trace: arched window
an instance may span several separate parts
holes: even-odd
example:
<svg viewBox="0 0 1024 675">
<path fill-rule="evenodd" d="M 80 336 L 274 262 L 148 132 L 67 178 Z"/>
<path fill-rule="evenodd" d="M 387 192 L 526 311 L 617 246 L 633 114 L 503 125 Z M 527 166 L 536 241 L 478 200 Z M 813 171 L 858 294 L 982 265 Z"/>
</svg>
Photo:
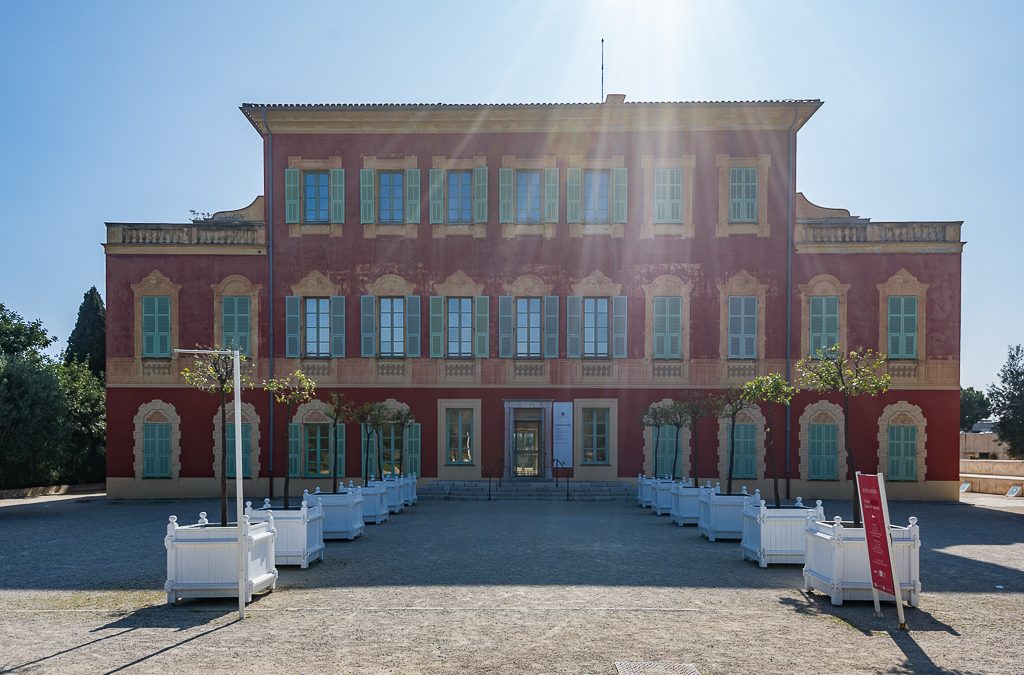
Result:
<svg viewBox="0 0 1024 675">
<path fill-rule="evenodd" d="M 180 418 L 174 406 L 161 400 L 154 400 L 140 406 L 133 420 L 134 454 L 134 471 L 136 479 L 147 478 L 163 478 L 178 479 L 180 472 Z"/>
<path fill-rule="evenodd" d="M 926 420 L 920 408 L 905 401 L 900 401 L 885 407 L 879 419 L 879 469 L 889 481 L 923 481 L 925 477 L 927 447 Z"/>
<path fill-rule="evenodd" d="M 764 477 L 765 445 L 765 418 L 759 407 L 742 411 L 737 415 L 735 436 L 736 442 L 733 471 L 733 480 L 758 480 Z M 727 416 L 719 417 L 719 476 L 724 480 L 729 474 L 730 435 L 731 419 Z"/>
<path fill-rule="evenodd" d="M 799 420 L 799 445 L 801 478 L 808 480 L 823 480 L 842 481 L 847 479 L 847 463 L 845 441 L 843 431 L 843 414 L 840 406 L 827 401 L 819 401 L 807 406 Z"/>
<path fill-rule="evenodd" d="M 260 432 L 259 417 L 253 405 L 249 403 L 242 403 L 242 420 L 243 478 L 257 478 L 260 474 Z M 235 478 L 235 440 L 234 407 L 230 402 L 227 406 L 227 478 Z M 219 480 L 221 472 L 222 435 L 221 430 L 221 415 L 218 409 L 213 418 L 213 475 Z"/>
</svg>

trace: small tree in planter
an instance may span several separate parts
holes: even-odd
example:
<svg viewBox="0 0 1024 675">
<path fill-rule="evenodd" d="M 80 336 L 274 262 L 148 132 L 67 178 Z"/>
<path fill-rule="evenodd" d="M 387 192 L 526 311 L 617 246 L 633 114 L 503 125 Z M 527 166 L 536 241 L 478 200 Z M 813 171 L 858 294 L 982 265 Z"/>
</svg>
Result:
<svg viewBox="0 0 1024 675">
<path fill-rule="evenodd" d="M 839 393 L 843 397 L 844 430 L 844 442 L 847 454 L 848 476 L 855 476 L 857 463 L 850 441 L 850 421 L 849 406 L 851 398 L 863 395 L 876 396 L 887 391 L 891 383 L 891 376 L 884 372 L 887 356 L 861 346 L 848 353 L 841 350 L 837 344 L 827 349 L 818 350 L 814 358 L 803 358 L 796 363 L 800 377 L 799 384 L 803 388 L 815 391 Z M 861 527 L 861 517 L 857 481 L 853 479 L 852 507 L 855 527 Z"/>
<path fill-rule="evenodd" d="M 290 420 L 294 410 L 297 406 L 309 401 L 314 398 L 316 383 L 299 369 L 284 377 L 266 380 L 263 384 L 263 388 L 274 396 L 275 402 L 285 405 L 286 413 L 286 419 Z M 290 487 L 290 471 L 286 460 L 285 464 L 283 505 L 285 510 L 289 509 Z M 275 474 L 274 467 L 271 467 L 271 482 Z"/>
<path fill-rule="evenodd" d="M 745 398 L 743 389 L 729 388 L 719 395 L 715 411 L 719 417 L 728 416 L 730 421 L 727 484 L 726 495 L 732 495 L 732 488 L 734 468 L 735 444 L 735 429 L 738 415 L 745 410 L 752 409 L 756 405 Z"/>
<path fill-rule="evenodd" d="M 705 393 L 694 390 L 684 390 L 676 402 L 681 414 L 685 415 L 685 423 L 690 432 L 692 445 L 693 469 L 694 485 L 699 485 L 698 473 L 699 469 L 698 452 L 699 445 L 698 440 L 698 420 L 715 412 L 716 400 L 710 397 Z"/>
<path fill-rule="evenodd" d="M 338 491 L 338 446 L 341 441 L 337 436 L 336 431 L 339 425 L 351 419 L 353 411 L 352 403 L 347 398 L 345 394 L 333 393 L 329 396 L 328 404 L 330 408 L 328 415 L 332 420 L 335 431 L 334 438 L 334 446 L 332 449 L 332 482 L 333 488 L 332 492 L 336 494 Z"/>
<path fill-rule="evenodd" d="M 655 402 L 650 405 L 642 415 L 641 422 L 643 428 L 650 428 L 653 430 L 654 440 L 652 451 L 652 475 L 657 476 L 657 453 L 660 440 L 660 429 L 666 422 L 665 410 L 667 406 L 662 402 Z"/>
<path fill-rule="evenodd" d="M 798 390 L 791 386 L 778 372 L 770 374 L 756 377 L 746 383 L 742 390 L 743 398 L 750 402 L 767 404 L 768 412 L 765 429 L 769 455 L 769 460 L 773 477 L 775 508 L 781 508 L 781 501 L 777 465 L 773 440 L 773 404 L 788 405 Z"/>
<path fill-rule="evenodd" d="M 382 402 L 366 402 L 352 411 L 351 419 L 360 425 L 365 438 L 364 448 L 369 446 L 372 437 L 375 441 L 375 446 L 373 450 L 373 456 L 377 462 L 378 470 L 380 466 L 381 445 L 380 441 L 381 431 L 384 425 L 391 422 L 392 416 L 390 408 Z M 370 475 L 369 466 L 369 450 L 362 458 L 362 475 L 365 486 Z"/>
<path fill-rule="evenodd" d="M 221 527 L 228 527 L 227 488 L 227 459 L 229 451 L 227 444 L 226 404 L 228 396 L 234 393 L 233 357 L 225 354 L 201 353 L 193 356 L 194 369 L 186 368 L 180 373 L 188 384 L 202 391 L 219 395 L 221 422 L 221 442 L 220 491 L 221 502 L 220 507 Z M 242 389 L 253 387 L 251 375 L 251 361 L 245 357 L 240 357 L 240 385 Z M 211 348 L 196 347 L 200 349 L 223 350 L 219 345 Z M 243 467 L 235 466 L 236 473 L 242 471 Z M 236 424 L 240 424 L 241 420 L 235 420 Z"/>
<path fill-rule="evenodd" d="M 404 437 L 404 433 L 407 427 L 416 422 L 411 410 L 405 408 L 392 410 L 390 423 L 396 425 L 400 434 Z M 406 457 L 406 452 L 403 452 L 402 468 L 404 469 Z M 382 460 L 382 456 L 378 461 L 379 466 L 383 467 Z M 399 471 L 396 473 L 403 473 L 403 471 Z"/>
</svg>

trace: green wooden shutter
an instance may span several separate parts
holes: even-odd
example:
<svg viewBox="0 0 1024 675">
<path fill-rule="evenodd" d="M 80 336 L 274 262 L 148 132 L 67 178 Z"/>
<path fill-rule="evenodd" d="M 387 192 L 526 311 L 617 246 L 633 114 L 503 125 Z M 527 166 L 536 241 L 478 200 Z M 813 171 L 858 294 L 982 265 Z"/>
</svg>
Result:
<svg viewBox="0 0 1024 675">
<path fill-rule="evenodd" d="M 613 206 L 612 211 L 612 223 L 626 223 L 628 212 L 628 169 L 623 167 L 616 167 L 611 170 Z"/>
<path fill-rule="evenodd" d="M 682 186 L 683 172 L 682 168 L 656 168 L 654 172 L 654 222 L 659 224 L 666 223 L 682 223 L 682 203 L 683 191 Z"/>
<path fill-rule="evenodd" d="M 336 472 L 340 479 L 346 475 L 346 465 L 345 456 L 346 448 L 345 423 L 337 423 L 334 429 L 334 443 L 333 448 L 335 465 L 337 468 Z"/>
<path fill-rule="evenodd" d="M 286 296 L 285 300 L 286 332 L 286 356 L 290 358 L 300 357 L 301 352 L 300 327 L 301 323 L 300 321 L 301 299 L 299 296 Z"/>
<path fill-rule="evenodd" d="M 142 324 L 142 333 L 143 337 L 142 352 L 141 356 L 146 357 L 153 356 L 156 350 L 155 345 L 156 338 L 155 323 L 156 319 L 155 300 L 155 296 L 143 296 L 141 300 Z"/>
<path fill-rule="evenodd" d="M 515 190 L 514 185 L 515 175 L 514 168 L 499 168 L 499 223 L 510 223 L 514 222 L 514 212 Z"/>
<path fill-rule="evenodd" d="M 653 357 L 657 359 L 669 358 L 668 353 L 667 303 L 669 297 L 657 296 L 653 298 Z"/>
<path fill-rule="evenodd" d="M 669 425 L 662 425 L 657 430 L 657 441 L 655 461 L 655 476 L 660 476 L 671 475 L 673 472 L 673 457 L 677 452 L 677 431 L 676 427 Z M 681 463 L 677 463 L 675 468 L 677 472 L 681 467 Z"/>
<path fill-rule="evenodd" d="M 234 422 L 228 422 L 226 430 L 226 447 L 222 449 L 226 456 L 226 478 L 235 478 L 235 426 Z"/>
<path fill-rule="evenodd" d="M 550 359 L 557 359 L 559 355 L 559 296 L 545 296 L 543 300 L 544 314 L 543 334 L 544 344 L 544 357 Z"/>
<path fill-rule="evenodd" d="M 402 473 L 414 473 L 419 477 L 421 473 L 421 425 L 415 422 L 408 425 L 405 430 L 403 464 Z"/>
<path fill-rule="evenodd" d="M 345 170 L 341 168 L 330 169 L 329 179 L 330 191 L 330 205 L 331 209 L 330 222 L 336 224 L 343 224 L 345 216 Z"/>
<path fill-rule="evenodd" d="M 571 167 L 567 169 L 567 223 L 578 223 L 582 222 L 583 203 L 582 182 L 582 169 L 575 167 Z"/>
<path fill-rule="evenodd" d="M 903 296 L 903 344 L 902 353 L 905 358 L 917 358 L 917 335 L 918 331 L 917 324 L 917 296 Z"/>
<path fill-rule="evenodd" d="M 741 479 L 756 479 L 756 427 L 752 424 L 735 424 L 735 450 L 733 466 L 733 477 Z"/>
<path fill-rule="evenodd" d="M 250 298 L 246 296 L 223 296 L 222 301 L 222 345 L 227 348 L 237 348 L 243 356 L 250 356 Z"/>
<path fill-rule="evenodd" d="M 914 426 L 904 426 L 904 448 L 903 459 L 904 463 L 903 470 L 903 474 L 906 480 L 917 480 L 917 468 L 916 464 L 917 444 L 917 428 Z"/>
<path fill-rule="evenodd" d="M 826 350 L 838 343 L 838 296 L 811 296 L 809 302 L 809 328 L 810 356 L 815 356 L 819 350 Z"/>
<path fill-rule="evenodd" d="M 681 359 L 682 329 L 681 325 L 682 303 L 682 298 L 678 296 L 658 296 L 653 298 L 654 319 L 653 326 L 653 352 L 654 358 L 667 359 Z"/>
<path fill-rule="evenodd" d="M 170 439 L 171 423 L 144 423 L 143 428 L 143 477 L 150 478 L 171 478 L 170 463 Z"/>
<path fill-rule="evenodd" d="M 511 358 L 514 353 L 514 308 L 513 297 L 508 295 L 498 297 L 498 306 L 499 320 L 498 324 L 499 340 L 499 358 Z"/>
<path fill-rule="evenodd" d="M 444 193 L 445 171 L 442 169 L 429 169 L 429 220 L 430 224 L 443 224 L 445 221 L 444 204 Z"/>
<path fill-rule="evenodd" d="M 665 223 L 670 222 L 669 214 L 668 181 L 668 175 L 669 169 L 661 168 L 654 168 L 654 190 L 653 195 L 654 201 L 653 205 L 654 223 Z"/>
<path fill-rule="evenodd" d="M 544 190 L 544 222 L 549 223 L 557 223 L 559 219 L 559 168 L 546 168 L 543 170 Z"/>
<path fill-rule="evenodd" d="M 473 219 L 474 223 L 486 223 L 488 219 L 488 171 L 486 166 L 473 169 L 472 179 L 473 193 Z"/>
<path fill-rule="evenodd" d="M 567 316 L 566 329 L 567 358 L 581 358 L 582 348 L 582 300 L 581 296 L 568 296 L 566 312 Z"/>
<path fill-rule="evenodd" d="M 627 296 L 615 296 L 611 298 L 612 312 L 611 320 L 612 336 L 612 358 L 626 358 L 627 354 L 627 337 L 628 333 L 627 320 Z"/>
<path fill-rule="evenodd" d="M 368 427 L 366 424 L 361 424 L 360 429 L 362 464 L 362 468 L 367 476 L 373 475 L 378 478 L 382 478 L 379 473 L 377 459 L 377 432 Z M 368 430 L 370 435 L 367 437 Z"/>
<path fill-rule="evenodd" d="M 330 299 L 330 311 L 331 357 L 344 357 L 346 353 L 345 330 L 346 319 L 345 316 L 345 296 L 332 296 Z"/>
<path fill-rule="evenodd" d="M 429 349 L 431 358 L 442 358 L 445 356 L 444 333 L 444 296 L 430 296 L 429 301 Z"/>
<path fill-rule="evenodd" d="M 406 223 L 413 224 L 418 224 L 420 221 L 421 188 L 420 179 L 420 170 L 415 168 L 405 170 L 406 192 L 405 208 L 406 212 Z"/>
<path fill-rule="evenodd" d="M 809 434 L 809 455 L 808 480 L 838 480 L 838 463 L 837 424 L 810 424 L 808 428 Z"/>
<path fill-rule="evenodd" d="M 222 332 L 221 338 L 219 344 L 228 349 L 234 348 L 236 341 L 235 335 L 236 331 L 236 296 L 223 296 L 221 300 L 222 306 L 221 328 Z"/>
<path fill-rule="evenodd" d="M 253 478 L 252 472 L 251 427 L 251 423 L 242 423 L 242 444 L 243 466 L 243 477 L 248 478 Z"/>
<path fill-rule="evenodd" d="M 376 355 L 376 305 L 375 296 L 369 295 L 363 295 L 360 299 L 360 317 L 361 321 L 360 342 L 360 352 L 362 357 L 372 357 Z"/>
<path fill-rule="evenodd" d="M 406 296 L 406 356 L 411 357 L 419 357 L 421 352 L 420 344 L 421 318 L 420 296 Z"/>
<path fill-rule="evenodd" d="M 288 473 L 289 477 L 299 477 L 301 468 L 301 425 L 294 423 L 288 423 Z"/>
<path fill-rule="evenodd" d="M 824 348 L 830 348 L 838 344 L 839 328 L 839 312 L 838 308 L 839 296 L 826 296 L 824 300 Z"/>
<path fill-rule="evenodd" d="M 142 305 L 143 357 L 170 357 L 170 296 L 143 296 Z"/>
<path fill-rule="evenodd" d="M 300 222 L 300 170 L 286 167 L 285 172 L 285 220 L 286 224 L 296 224 Z"/>
<path fill-rule="evenodd" d="M 728 343 L 729 350 L 728 357 L 732 359 L 752 359 L 757 358 L 757 296 L 729 296 L 728 301 Z"/>
<path fill-rule="evenodd" d="M 478 296 L 475 301 L 475 321 L 474 330 L 475 334 L 474 347 L 474 356 L 478 358 L 487 358 L 489 355 L 489 296 Z"/>
<path fill-rule="evenodd" d="M 360 170 L 360 222 L 363 224 L 375 223 L 375 171 L 372 169 L 365 168 Z"/>
<path fill-rule="evenodd" d="M 810 424 L 808 428 L 808 438 L 809 442 L 808 455 L 808 480 L 823 480 L 823 467 L 822 456 L 823 452 L 822 441 L 822 429 L 823 425 L 817 424 Z"/>
</svg>

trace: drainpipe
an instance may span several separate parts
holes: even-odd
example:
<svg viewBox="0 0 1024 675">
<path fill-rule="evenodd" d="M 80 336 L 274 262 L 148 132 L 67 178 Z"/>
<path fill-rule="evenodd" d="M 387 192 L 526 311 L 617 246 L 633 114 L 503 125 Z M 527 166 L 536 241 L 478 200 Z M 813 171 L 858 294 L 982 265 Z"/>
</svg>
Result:
<svg viewBox="0 0 1024 675">
<path fill-rule="evenodd" d="M 273 224 L 274 175 L 273 164 L 273 136 L 267 121 L 267 106 L 263 105 L 262 119 L 265 132 L 267 136 L 267 160 L 265 164 L 268 175 L 268 180 L 266 202 L 266 219 L 268 270 L 268 311 L 269 375 L 272 379 L 275 375 L 274 364 L 275 349 L 274 334 L 274 309 Z M 275 436 L 274 397 L 271 392 L 267 392 L 269 416 L 268 420 L 269 442 L 268 448 L 270 468 L 269 493 L 270 498 L 274 498 L 274 462 Z"/>
<path fill-rule="evenodd" d="M 787 257 L 786 280 L 786 344 L 785 375 L 787 383 L 792 381 L 792 315 L 794 232 L 795 225 L 794 216 L 795 182 L 795 128 L 799 112 L 799 103 L 794 103 L 794 116 L 787 134 L 788 157 L 787 169 L 789 173 L 787 201 Z M 785 462 L 786 484 L 786 500 L 791 499 L 791 451 L 792 447 L 791 430 L 791 404 L 786 404 L 785 425 L 786 451 Z"/>
</svg>

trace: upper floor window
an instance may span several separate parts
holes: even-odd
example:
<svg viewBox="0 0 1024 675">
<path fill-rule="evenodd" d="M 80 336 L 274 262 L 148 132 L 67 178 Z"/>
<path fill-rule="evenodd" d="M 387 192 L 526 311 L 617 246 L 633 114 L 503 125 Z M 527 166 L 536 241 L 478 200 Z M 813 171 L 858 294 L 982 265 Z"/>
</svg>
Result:
<svg viewBox="0 0 1024 675">
<path fill-rule="evenodd" d="M 584 170 L 583 199 L 583 223 L 609 223 L 609 172 L 605 170 Z"/>
<path fill-rule="evenodd" d="M 328 298 L 304 298 L 304 312 L 305 316 L 304 329 L 304 355 L 309 356 L 319 357 L 330 355 L 330 307 Z"/>
<path fill-rule="evenodd" d="M 240 296 L 224 295 L 222 299 L 222 339 L 221 344 L 227 349 L 238 349 L 243 356 L 250 356 L 250 296 Z"/>
<path fill-rule="evenodd" d="M 728 296 L 728 359 L 757 359 L 757 306 L 758 298 L 754 296 Z"/>
<path fill-rule="evenodd" d="M 330 221 L 330 196 L 329 175 L 327 171 L 308 171 L 303 174 L 304 186 L 304 222 L 311 223 L 326 223 Z"/>
<path fill-rule="evenodd" d="M 367 295 L 361 297 L 360 311 L 361 317 L 361 356 L 366 357 L 380 356 L 385 358 L 420 357 L 420 297 L 415 295 L 407 296 L 389 296 L 379 297 Z"/>
<path fill-rule="evenodd" d="M 380 324 L 379 354 L 384 357 L 398 357 L 405 356 L 405 297 L 382 297 L 380 303 L 379 326 Z"/>
<path fill-rule="evenodd" d="M 676 296 L 654 296 L 653 301 L 654 318 L 653 325 L 653 358 L 658 359 L 678 359 L 682 357 L 682 297 Z"/>
<path fill-rule="evenodd" d="M 839 344 L 839 296 L 810 296 L 809 301 L 809 349 L 811 357 L 815 357 L 821 350 L 823 352 Z"/>
<path fill-rule="evenodd" d="M 314 297 L 286 296 L 285 300 L 286 330 L 286 357 L 345 357 L 345 296 Z"/>
<path fill-rule="evenodd" d="M 522 358 L 541 358 L 541 322 L 542 318 L 541 305 L 541 297 L 524 297 L 515 299 L 515 356 Z"/>
<path fill-rule="evenodd" d="M 499 356 L 503 358 L 559 358 L 559 296 L 529 297 L 499 296 L 499 332 Z M 579 328 L 577 324 L 575 335 L 579 336 Z"/>
<path fill-rule="evenodd" d="M 377 222 L 381 224 L 400 224 L 405 222 L 403 211 L 404 193 L 403 189 L 404 183 L 404 176 L 402 171 L 378 171 L 379 187 L 379 217 Z"/>
<path fill-rule="evenodd" d="M 609 357 L 609 298 L 597 298 L 585 297 L 583 301 L 583 357 Z"/>
<path fill-rule="evenodd" d="M 567 343 L 566 354 L 568 358 L 625 358 L 627 354 L 627 300 L 626 296 L 602 297 L 568 296 L 567 301 L 567 314 L 566 325 Z"/>
<path fill-rule="evenodd" d="M 583 438 L 582 447 L 582 464 L 609 464 L 609 408 L 583 408 L 582 413 Z"/>
<path fill-rule="evenodd" d="M 541 170 L 519 170 L 515 172 L 516 184 L 516 223 L 541 223 Z"/>
<path fill-rule="evenodd" d="M 289 224 L 339 224 L 344 223 L 345 200 L 344 169 L 334 168 L 327 170 L 302 170 L 298 168 L 285 168 L 285 222 Z"/>
<path fill-rule="evenodd" d="M 449 297 L 447 301 L 447 356 L 452 357 L 473 357 L 473 299 L 468 297 Z"/>
<path fill-rule="evenodd" d="M 758 219 L 758 169 L 754 167 L 731 167 L 729 173 L 729 223 L 756 223 Z"/>
<path fill-rule="evenodd" d="M 489 353 L 489 296 L 471 297 L 455 297 L 431 296 L 429 300 L 430 357 L 435 358 L 456 358 L 487 357 Z"/>
<path fill-rule="evenodd" d="M 905 295 L 907 296 L 888 296 L 888 358 L 893 359 L 916 359 L 918 354 L 917 345 L 918 328 L 917 323 L 918 309 L 917 296 Z"/>
<path fill-rule="evenodd" d="M 395 168 L 379 169 L 367 167 L 360 170 L 360 222 L 365 225 L 402 225 L 419 223 L 421 201 L 420 186 L 420 170 L 415 168 L 408 168 L 401 170 Z M 364 228 L 364 236 L 375 237 L 381 234 L 407 234 L 407 228 L 382 228 Z M 385 161 L 367 157 L 364 161 L 379 165 Z M 388 167 L 394 166 L 395 163 L 404 164 L 404 160 L 397 162 L 389 160 Z"/>
<path fill-rule="evenodd" d="M 681 224 L 683 220 L 683 168 L 654 168 L 654 224 Z"/>
<path fill-rule="evenodd" d="M 152 296 L 142 296 L 142 356 L 152 358 L 171 357 L 171 352 L 171 297 L 166 295 Z"/>
<path fill-rule="evenodd" d="M 447 201 L 447 222 L 454 224 L 467 224 L 472 222 L 472 208 L 473 204 L 472 195 L 472 171 L 447 171 L 448 182 Z"/>
</svg>

